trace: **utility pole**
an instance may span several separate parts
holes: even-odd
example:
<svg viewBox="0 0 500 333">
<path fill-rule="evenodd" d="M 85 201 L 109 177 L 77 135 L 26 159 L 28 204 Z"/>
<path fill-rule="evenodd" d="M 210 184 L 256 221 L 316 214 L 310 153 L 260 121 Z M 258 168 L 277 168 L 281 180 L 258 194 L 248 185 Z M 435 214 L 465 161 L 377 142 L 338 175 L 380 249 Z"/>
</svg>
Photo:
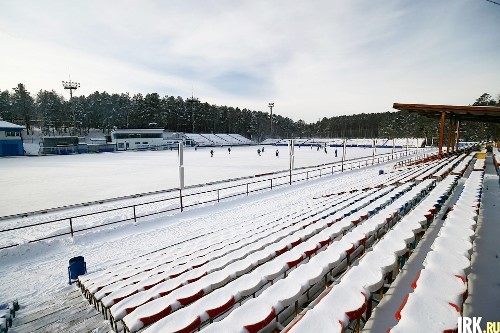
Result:
<svg viewBox="0 0 500 333">
<path fill-rule="evenodd" d="M 273 103 L 269 103 L 268 105 L 270 109 L 270 135 L 272 138 L 273 134 L 273 125 L 272 114 L 272 110 L 274 106 L 274 101 Z"/>
</svg>

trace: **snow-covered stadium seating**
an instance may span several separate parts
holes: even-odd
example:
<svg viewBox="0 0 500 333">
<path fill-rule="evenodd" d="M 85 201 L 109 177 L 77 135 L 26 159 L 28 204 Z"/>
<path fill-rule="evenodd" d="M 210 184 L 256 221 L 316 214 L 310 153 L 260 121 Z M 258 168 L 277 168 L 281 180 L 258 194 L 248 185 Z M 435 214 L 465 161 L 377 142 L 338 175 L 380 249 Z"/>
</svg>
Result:
<svg viewBox="0 0 500 333">
<path fill-rule="evenodd" d="M 375 177 L 354 177 L 331 188 L 322 189 L 318 194 L 302 204 L 251 219 L 239 221 L 233 225 L 124 263 L 103 271 L 80 276 L 79 284 L 85 296 L 104 312 L 116 328 L 132 332 L 146 328 L 145 332 L 184 331 L 188 332 L 200 328 L 215 332 L 236 329 L 256 331 L 268 326 L 275 328 L 280 325 L 279 320 L 292 315 L 297 305 L 321 292 L 334 276 L 346 269 L 369 247 L 375 246 L 360 262 L 345 273 L 349 282 L 336 284 L 328 295 L 358 295 L 342 304 L 324 306 L 343 314 L 342 326 L 364 314 L 372 295 L 389 277 L 390 273 L 404 263 L 401 259 L 406 255 L 454 186 L 459 176 L 445 177 L 418 206 L 414 207 L 437 181 L 431 175 L 439 170 L 438 164 L 449 170 L 459 161 L 451 156 L 442 161 L 404 167 Z M 428 175 L 417 184 L 408 180 L 422 174 Z M 364 261 L 378 263 L 378 268 L 360 265 Z M 219 322 L 211 323 L 215 318 L 224 319 Z M 405 218 L 414 216 L 404 225 Z"/>
<path fill-rule="evenodd" d="M 254 144 L 254 142 L 238 134 L 200 134 L 186 133 L 184 135 L 186 139 L 191 141 L 195 145 L 202 147 L 207 146 L 207 147 L 214 146 L 230 146 L 243 145 Z"/>
<path fill-rule="evenodd" d="M 432 250 L 428 253 L 424 262 L 424 268 L 418 274 L 412 284 L 413 292 L 407 295 L 396 315 L 399 323 L 389 331 L 393 333 L 400 332 L 410 333 L 419 332 L 421 327 L 426 327 L 427 331 L 444 332 L 457 332 L 458 319 L 461 315 L 463 303 L 468 296 L 467 276 L 470 272 L 470 259 L 473 247 L 472 243 L 475 236 L 474 232 L 477 220 L 481 196 L 484 173 L 480 171 L 473 171 L 466 181 L 463 189 L 458 200 L 449 213 L 444 223 L 432 245 Z"/>
</svg>

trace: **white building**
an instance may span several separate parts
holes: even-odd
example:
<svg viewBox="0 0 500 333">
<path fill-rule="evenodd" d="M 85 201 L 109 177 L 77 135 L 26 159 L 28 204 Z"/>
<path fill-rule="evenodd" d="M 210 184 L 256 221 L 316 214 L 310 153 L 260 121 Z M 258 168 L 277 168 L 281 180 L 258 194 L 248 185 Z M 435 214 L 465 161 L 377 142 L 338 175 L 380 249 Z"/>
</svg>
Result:
<svg viewBox="0 0 500 333">
<path fill-rule="evenodd" d="M 160 149 L 168 149 L 166 140 L 163 139 L 163 129 L 118 129 L 111 132 L 111 142 L 116 145 L 116 150 L 120 151 L 127 150 L 145 150 L 149 149 L 153 150 Z"/>
</svg>

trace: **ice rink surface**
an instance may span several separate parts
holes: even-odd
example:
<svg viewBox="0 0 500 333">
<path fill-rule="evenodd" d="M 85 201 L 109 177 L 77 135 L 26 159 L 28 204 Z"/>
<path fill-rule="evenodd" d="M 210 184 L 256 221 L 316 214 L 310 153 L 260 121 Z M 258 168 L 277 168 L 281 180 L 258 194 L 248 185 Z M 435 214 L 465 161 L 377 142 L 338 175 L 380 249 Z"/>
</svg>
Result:
<svg viewBox="0 0 500 333">
<path fill-rule="evenodd" d="M 178 151 L 172 151 L 136 151 L 94 154 L 6 158 L 0 159 L 0 203 L 0 216 L 15 214 L 141 193 L 179 187 L 178 164 Z M 230 155 L 226 147 L 202 148 L 187 148 L 184 152 L 185 186 L 200 184 L 226 179 L 249 176 L 275 171 L 288 169 L 289 160 L 287 146 L 266 146 L 260 157 L 256 151 L 264 146 L 232 146 Z M 316 147 L 295 147 L 295 168 L 339 162 L 342 156 L 342 147 L 337 148 L 337 157 L 335 157 L 335 148 L 327 147 L 327 154 L 322 148 L 318 151 Z M 346 160 L 373 155 L 372 148 L 353 148 L 347 147 Z M 376 154 L 386 154 L 392 152 L 392 148 L 377 148 Z M 213 148 L 214 156 L 209 155 Z M 276 158 L 276 150 L 280 152 Z"/>
</svg>

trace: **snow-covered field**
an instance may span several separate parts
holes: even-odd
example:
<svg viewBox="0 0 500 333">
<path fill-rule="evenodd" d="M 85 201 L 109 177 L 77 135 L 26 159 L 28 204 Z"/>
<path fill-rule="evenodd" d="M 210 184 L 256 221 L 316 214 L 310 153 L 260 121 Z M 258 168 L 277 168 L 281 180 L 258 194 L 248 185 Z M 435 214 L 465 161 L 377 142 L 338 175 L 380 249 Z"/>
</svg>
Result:
<svg viewBox="0 0 500 333">
<path fill-rule="evenodd" d="M 4 158 L 0 159 L 0 200 L 0 216 L 15 214 L 62 206 L 178 187 L 179 182 L 178 169 L 178 151 L 141 151 L 128 152 L 58 156 Z M 288 169 L 288 147 L 276 147 L 266 146 L 264 152 L 258 157 L 257 146 L 246 147 L 233 147 L 229 155 L 226 147 L 186 149 L 184 153 L 185 185 L 203 184 L 214 181 L 247 176 Z M 326 152 L 307 147 L 295 148 L 295 167 L 297 168 L 341 161 L 342 149 L 338 148 L 337 158 L 332 147 Z M 372 155 L 372 148 L 347 148 L 346 160 Z M 392 150 L 378 148 L 376 154 L 389 154 Z M 210 149 L 214 149 L 214 157 L 210 157 Z M 274 155 L 277 148 L 279 152 L 279 159 Z"/>
</svg>

